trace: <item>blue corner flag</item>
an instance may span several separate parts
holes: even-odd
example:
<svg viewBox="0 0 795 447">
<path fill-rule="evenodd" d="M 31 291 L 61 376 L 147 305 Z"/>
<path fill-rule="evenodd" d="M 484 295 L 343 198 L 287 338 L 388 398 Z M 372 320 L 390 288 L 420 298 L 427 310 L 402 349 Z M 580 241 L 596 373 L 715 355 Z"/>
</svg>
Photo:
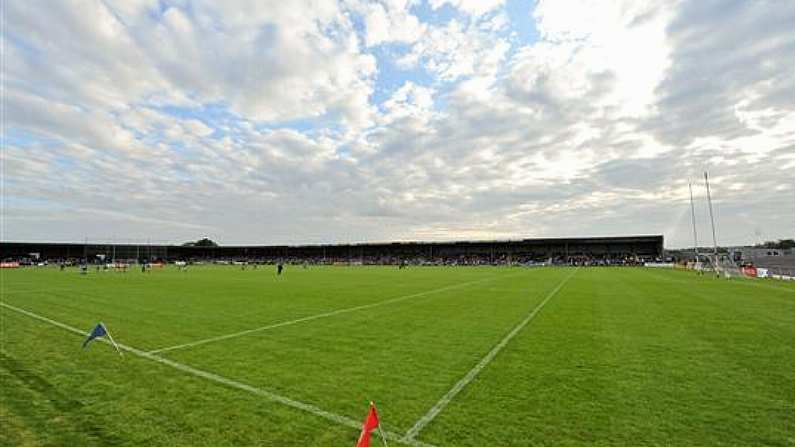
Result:
<svg viewBox="0 0 795 447">
<path fill-rule="evenodd" d="M 107 336 L 110 341 L 119 354 L 122 355 L 122 354 L 119 348 L 116 344 L 109 332 L 105 326 L 101 321 L 95 327 L 88 336 L 82 345 L 82 348 L 86 348 L 89 343 L 96 338 L 100 337 Z"/>
</svg>

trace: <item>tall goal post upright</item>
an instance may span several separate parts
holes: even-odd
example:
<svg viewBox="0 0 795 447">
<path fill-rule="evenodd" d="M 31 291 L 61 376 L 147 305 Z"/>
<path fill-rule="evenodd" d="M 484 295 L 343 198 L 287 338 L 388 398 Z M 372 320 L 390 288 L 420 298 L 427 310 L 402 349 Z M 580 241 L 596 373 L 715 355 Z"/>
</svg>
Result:
<svg viewBox="0 0 795 447">
<path fill-rule="evenodd" d="M 692 182 L 689 182 L 688 186 L 689 186 L 690 199 L 691 215 L 692 226 L 694 242 L 694 249 L 695 261 L 694 268 L 700 271 L 700 264 L 698 246 L 695 211 L 693 195 Z"/>
<path fill-rule="evenodd" d="M 713 207 L 711 199 L 711 194 L 708 176 L 708 172 L 705 170 L 704 175 L 707 197 L 708 206 L 710 217 L 711 223 L 711 227 L 713 242 L 713 255 L 716 268 L 718 264 L 718 249 L 717 244 L 715 223 L 714 216 Z"/>
<path fill-rule="evenodd" d="M 704 176 L 707 195 L 707 199 L 710 217 L 713 242 L 713 254 L 712 256 L 714 269 L 717 275 L 723 274 L 727 279 L 733 277 L 738 277 L 742 278 L 744 276 L 742 271 L 733 259 L 728 255 L 720 256 L 718 249 L 716 233 L 716 227 L 709 180 L 707 171 L 705 171 Z"/>
</svg>

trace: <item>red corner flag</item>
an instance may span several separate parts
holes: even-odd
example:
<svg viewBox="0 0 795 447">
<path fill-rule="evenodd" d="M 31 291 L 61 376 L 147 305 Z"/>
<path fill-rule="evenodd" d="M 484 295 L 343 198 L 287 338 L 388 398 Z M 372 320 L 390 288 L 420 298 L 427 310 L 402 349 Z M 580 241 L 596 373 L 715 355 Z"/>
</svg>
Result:
<svg viewBox="0 0 795 447">
<path fill-rule="evenodd" d="M 369 447 L 370 443 L 371 432 L 375 429 L 379 427 L 379 421 L 378 416 L 375 405 L 371 401 L 369 411 L 367 416 L 363 424 L 361 433 L 357 443 L 355 447 Z"/>
</svg>

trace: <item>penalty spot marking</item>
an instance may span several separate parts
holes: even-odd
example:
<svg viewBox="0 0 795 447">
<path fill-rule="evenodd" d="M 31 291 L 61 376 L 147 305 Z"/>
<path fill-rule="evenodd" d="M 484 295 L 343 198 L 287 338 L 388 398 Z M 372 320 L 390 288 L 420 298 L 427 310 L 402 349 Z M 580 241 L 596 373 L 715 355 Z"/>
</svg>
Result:
<svg viewBox="0 0 795 447">
<path fill-rule="evenodd" d="M 580 268 L 578 266 L 573 272 L 566 277 L 550 292 L 547 295 L 542 302 L 538 305 L 498 343 L 461 379 L 457 383 L 424 415 L 423 415 L 405 435 L 403 441 L 410 441 L 414 440 L 421 430 L 428 424 L 449 404 L 452 399 L 470 383 L 474 380 L 477 375 L 487 366 L 491 363 L 500 351 L 536 316 L 549 300 L 556 295 L 559 291 Z"/>
<path fill-rule="evenodd" d="M 117 342 L 119 348 L 136 356 L 168 366 L 191 375 L 232 388 L 247 392 L 302 411 L 307 412 L 340 425 L 359 430 L 362 426 L 360 422 L 347 417 L 324 410 L 314 405 L 295 400 L 269 391 L 239 382 L 217 374 L 205 371 L 146 352 Z M 84 337 L 88 335 L 88 333 L 68 325 L 0 301 L 0 306 Z M 409 440 L 404 439 L 400 434 L 384 430 L 384 436 L 388 439 L 414 447 L 435 447 L 434 445 L 421 442 L 413 439 Z M 106 344 L 110 342 L 103 338 L 98 339 Z"/>
<path fill-rule="evenodd" d="M 149 351 L 149 355 L 187 348 L 243 336 L 250 334 L 292 325 L 300 323 L 334 316 L 338 315 L 372 308 L 393 303 L 464 287 L 478 283 L 503 278 L 505 278 L 516 275 L 497 275 L 496 277 L 492 277 L 471 281 L 413 294 L 401 296 L 373 303 L 340 309 L 309 316 L 237 332 L 204 339 L 182 344 Z"/>
</svg>

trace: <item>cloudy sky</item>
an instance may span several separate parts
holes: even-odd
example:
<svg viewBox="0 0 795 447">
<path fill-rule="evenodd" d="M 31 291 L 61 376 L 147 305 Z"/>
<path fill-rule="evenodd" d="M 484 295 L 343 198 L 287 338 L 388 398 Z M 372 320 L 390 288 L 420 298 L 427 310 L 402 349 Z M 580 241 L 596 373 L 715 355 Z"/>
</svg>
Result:
<svg viewBox="0 0 795 447">
<path fill-rule="evenodd" d="M 222 243 L 303 243 L 402 240 L 444 240 L 640 234 L 664 234 L 669 248 L 692 243 L 687 182 L 694 179 L 699 234 L 706 245 L 709 232 L 702 171 L 710 170 L 720 243 L 737 244 L 795 236 L 795 8 L 790 0 L 603 1 L 599 0 L 381 0 L 201 1 L 163 0 L 3 1 L 3 240 L 71 241 L 96 240 L 183 242 L 206 235 Z"/>
</svg>

